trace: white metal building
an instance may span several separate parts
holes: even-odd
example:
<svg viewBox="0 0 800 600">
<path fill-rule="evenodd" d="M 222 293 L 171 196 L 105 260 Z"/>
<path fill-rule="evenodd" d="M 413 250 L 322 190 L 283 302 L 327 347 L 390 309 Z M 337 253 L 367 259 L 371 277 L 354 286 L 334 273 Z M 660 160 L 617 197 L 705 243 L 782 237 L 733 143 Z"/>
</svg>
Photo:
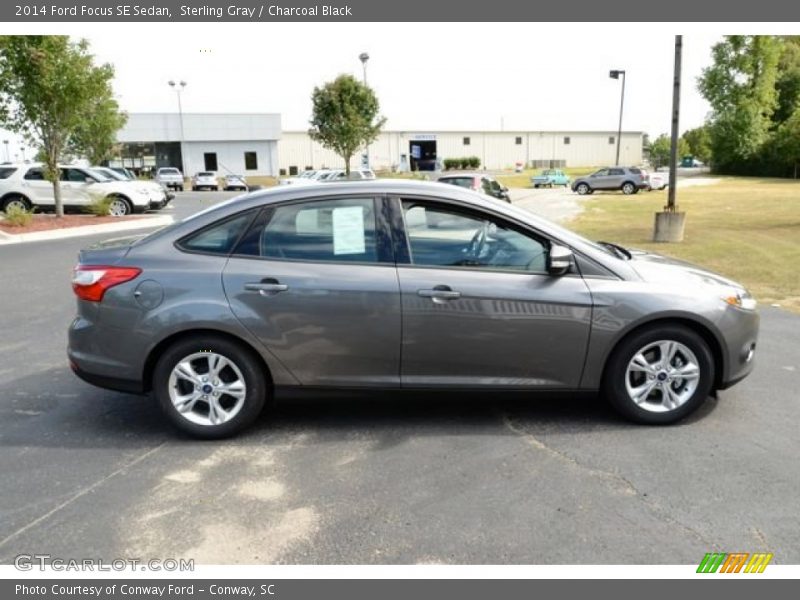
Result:
<svg viewBox="0 0 800 600">
<path fill-rule="evenodd" d="M 369 147 L 370 164 L 375 169 L 388 169 L 393 167 L 402 170 L 416 167 L 423 169 L 431 167 L 433 161 L 470 156 L 478 156 L 484 169 L 512 169 L 518 162 L 528 166 L 580 167 L 615 164 L 617 131 L 384 131 Z M 343 168 L 342 160 L 336 153 L 313 141 L 305 131 L 284 131 L 278 146 L 280 169 L 288 173 L 307 168 Z M 620 164 L 639 165 L 643 158 L 643 132 L 624 131 L 621 137 Z M 360 154 L 351 159 L 351 168 L 359 167 L 362 158 Z"/>
<path fill-rule="evenodd" d="M 248 114 L 200 113 L 185 113 L 181 116 L 176 113 L 131 113 L 124 128 L 120 130 L 117 137 L 121 147 L 119 155 L 111 164 L 144 171 L 160 167 L 178 167 L 188 176 L 198 171 L 212 171 L 221 175 L 232 173 L 248 176 L 276 176 L 278 172 L 278 141 L 281 136 L 281 119 L 279 114 L 254 113 Z"/>
</svg>

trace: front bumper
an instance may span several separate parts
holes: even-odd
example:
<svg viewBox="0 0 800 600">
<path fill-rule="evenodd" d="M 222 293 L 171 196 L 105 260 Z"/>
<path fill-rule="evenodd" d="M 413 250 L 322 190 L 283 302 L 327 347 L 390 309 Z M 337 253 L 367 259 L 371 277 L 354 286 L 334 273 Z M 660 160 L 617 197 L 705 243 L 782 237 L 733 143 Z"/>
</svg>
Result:
<svg viewBox="0 0 800 600">
<path fill-rule="evenodd" d="M 722 350 L 724 366 L 721 375 L 717 379 L 717 389 L 726 389 L 739 382 L 751 373 L 755 365 L 760 318 L 757 310 L 750 311 L 732 307 L 726 307 L 724 315 L 718 324 L 724 343 Z"/>
</svg>

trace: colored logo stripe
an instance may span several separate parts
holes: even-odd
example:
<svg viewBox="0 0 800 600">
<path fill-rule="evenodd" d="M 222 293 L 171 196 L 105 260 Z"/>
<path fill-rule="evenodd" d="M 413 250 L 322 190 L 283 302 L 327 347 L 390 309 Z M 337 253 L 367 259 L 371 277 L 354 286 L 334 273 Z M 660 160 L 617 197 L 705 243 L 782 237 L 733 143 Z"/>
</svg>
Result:
<svg viewBox="0 0 800 600">
<path fill-rule="evenodd" d="M 746 553 L 706 553 L 695 572 L 700 573 L 763 573 L 766 567 L 771 561 L 774 555 L 771 553 L 756 553 L 752 554 Z"/>
</svg>

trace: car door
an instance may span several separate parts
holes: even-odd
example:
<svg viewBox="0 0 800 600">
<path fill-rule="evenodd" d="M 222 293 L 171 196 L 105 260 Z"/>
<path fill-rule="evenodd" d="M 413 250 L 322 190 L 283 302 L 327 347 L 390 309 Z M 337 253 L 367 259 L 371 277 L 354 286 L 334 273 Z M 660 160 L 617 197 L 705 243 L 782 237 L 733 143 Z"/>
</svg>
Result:
<svg viewBox="0 0 800 600">
<path fill-rule="evenodd" d="M 404 243 L 408 246 L 408 262 L 398 264 L 403 313 L 401 377 L 403 386 L 503 386 L 511 388 L 573 389 L 578 387 L 589 336 L 592 307 L 590 293 L 583 279 L 576 273 L 559 276 L 548 275 L 546 268 L 550 240 L 489 212 L 428 199 L 397 198 L 393 207 L 402 213 Z"/>
<path fill-rule="evenodd" d="M 589 179 L 589 183 L 592 189 L 599 190 L 608 189 L 609 169 L 601 169 L 591 175 Z"/>
<path fill-rule="evenodd" d="M 29 167 L 23 176 L 23 180 L 21 184 L 22 190 L 35 206 L 54 206 L 54 197 L 53 184 L 45 178 L 43 167 Z"/>
<path fill-rule="evenodd" d="M 609 168 L 609 174 L 607 178 L 607 183 L 604 189 L 619 189 L 622 185 L 625 178 L 625 173 L 624 169 L 620 168 Z"/>
<path fill-rule="evenodd" d="M 399 387 L 401 307 L 398 282 L 383 199 L 358 195 L 330 199 L 312 199 L 282 204 L 264 210 L 240 243 L 224 269 L 223 282 L 233 313 L 281 362 L 302 384 L 312 386 Z"/>
<path fill-rule="evenodd" d="M 91 187 L 96 181 L 86 171 L 76 168 L 61 168 L 61 183 L 62 201 L 65 205 L 78 206 L 84 206 L 88 205 L 92 202 Z"/>
</svg>

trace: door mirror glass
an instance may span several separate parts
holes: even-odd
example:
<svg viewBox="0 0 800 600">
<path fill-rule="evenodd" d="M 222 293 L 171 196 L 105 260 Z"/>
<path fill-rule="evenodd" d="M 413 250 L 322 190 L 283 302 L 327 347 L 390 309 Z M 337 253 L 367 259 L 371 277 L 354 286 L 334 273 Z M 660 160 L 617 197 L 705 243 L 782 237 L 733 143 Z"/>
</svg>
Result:
<svg viewBox="0 0 800 600">
<path fill-rule="evenodd" d="M 568 272 L 572 264 L 573 254 L 570 248 L 554 244 L 553 244 L 548 255 L 547 268 L 548 272 L 553 275 L 562 275 Z"/>
</svg>

